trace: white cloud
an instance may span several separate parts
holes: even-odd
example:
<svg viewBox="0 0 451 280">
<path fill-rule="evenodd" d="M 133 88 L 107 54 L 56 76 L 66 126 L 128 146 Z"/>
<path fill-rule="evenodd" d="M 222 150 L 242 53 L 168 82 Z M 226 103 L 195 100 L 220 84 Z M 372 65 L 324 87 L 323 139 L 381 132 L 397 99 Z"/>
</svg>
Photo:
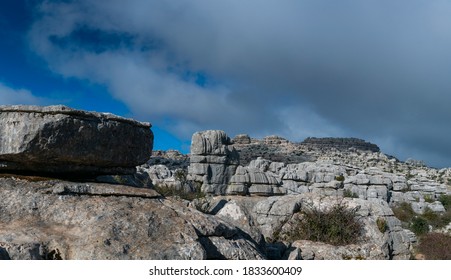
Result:
<svg viewBox="0 0 451 280">
<path fill-rule="evenodd" d="M 0 82 L 0 104 L 3 105 L 37 105 L 41 103 L 42 101 L 40 98 L 33 96 L 33 94 L 29 91 L 25 89 L 14 89 L 7 86 Z"/>
</svg>

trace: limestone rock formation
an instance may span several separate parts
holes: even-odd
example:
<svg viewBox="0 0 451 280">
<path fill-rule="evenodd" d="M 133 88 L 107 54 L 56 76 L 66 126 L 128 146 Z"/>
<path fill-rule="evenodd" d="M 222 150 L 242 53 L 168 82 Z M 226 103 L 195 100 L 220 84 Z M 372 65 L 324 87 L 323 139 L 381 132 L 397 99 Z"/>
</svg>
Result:
<svg viewBox="0 0 451 280">
<path fill-rule="evenodd" d="M 46 107 L 30 106 L 0 106 L 0 171 L 28 172 L 98 174 L 117 174 L 134 173 L 135 166 L 145 163 L 151 155 L 153 143 L 153 136 L 150 123 L 143 123 L 109 114 L 103 114 L 76 110 L 63 106 L 50 106 Z"/>
<path fill-rule="evenodd" d="M 192 138 L 190 164 L 188 172 L 192 180 L 202 183 L 202 191 L 206 193 L 219 194 L 224 194 L 228 183 L 230 179 L 234 174 L 239 163 L 239 157 L 236 151 L 231 145 L 231 141 L 224 131 L 212 130 L 207 130 L 209 131 L 198 132 L 194 134 Z"/>
<path fill-rule="evenodd" d="M 226 191 L 227 194 L 252 195 L 260 195 L 264 196 L 279 195 L 286 193 L 285 189 L 281 188 L 281 181 L 276 175 L 268 170 L 268 166 L 264 165 L 270 162 L 259 157 L 258 159 L 253 161 L 246 167 L 239 166 L 236 171 L 236 172 L 229 181 L 229 184 Z"/>
<path fill-rule="evenodd" d="M 29 181 L 34 178 L 24 177 L 20 178 L 0 178 L 0 259 L 7 259 L 138 259 L 261 259 L 266 258 L 259 249 L 259 245 L 236 227 L 214 216 L 204 214 L 177 201 L 164 199 L 156 192 L 150 189 L 142 189 L 125 186 L 93 183 L 78 183 L 56 180 Z"/>
</svg>

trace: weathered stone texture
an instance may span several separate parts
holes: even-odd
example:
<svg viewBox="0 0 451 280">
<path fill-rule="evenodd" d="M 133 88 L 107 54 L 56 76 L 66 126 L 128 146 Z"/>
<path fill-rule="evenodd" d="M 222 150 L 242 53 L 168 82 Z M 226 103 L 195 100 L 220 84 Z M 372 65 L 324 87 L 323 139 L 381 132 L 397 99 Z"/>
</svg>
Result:
<svg viewBox="0 0 451 280">
<path fill-rule="evenodd" d="M 0 259 L 84 259 L 89 260 L 102 259 L 236 259 L 260 259 L 264 258 L 255 241 L 241 234 L 241 230 L 211 215 L 206 215 L 177 201 L 164 199 L 156 192 L 150 189 L 141 189 L 118 185 L 90 183 L 77 183 L 55 180 L 49 181 L 31 182 L 22 179 L 0 178 Z"/>
<path fill-rule="evenodd" d="M 46 107 L 30 106 L 0 106 L 0 170 L 33 172 L 105 174 L 110 173 L 133 173 L 135 166 L 145 163 L 151 155 L 153 143 L 153 136 L 150 123 L 143 123 L 109 114 L 103 114 L 76 110 L 63 106 L 50 106 Z"/>
</svg>

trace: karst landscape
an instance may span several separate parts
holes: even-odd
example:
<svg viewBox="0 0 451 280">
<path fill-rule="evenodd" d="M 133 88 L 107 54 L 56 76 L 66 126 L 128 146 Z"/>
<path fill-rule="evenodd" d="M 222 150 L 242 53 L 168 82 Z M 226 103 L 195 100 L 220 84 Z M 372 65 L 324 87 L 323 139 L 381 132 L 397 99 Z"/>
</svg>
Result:
<svg viewBox="0 0 451 280">
<path fill-rule="evenodd" d="M 154 137 L 149 124 L 109 114 L 81 111 L 58 105 L 45 107 L 31 106 L 0 106 L 0 259 L 25 260 L 53 259 L 120 260 L 127 259 L 170 260 L 174 259 L 275 260 L 358 260 L 451 259 L 451 168 L 437 169 L 428 167 L 420 160 L 401 161 L 382 152 L 376 144 L 353 138 L 308 138 L 301 142 L 294 143 L 277 136 L 254 139 L 245 134 L 230 137 L 222 130 L 197 131 L 192 137 L 190 153 L 186 155 L 174 150 L 152 151 Z"/>
</svg>

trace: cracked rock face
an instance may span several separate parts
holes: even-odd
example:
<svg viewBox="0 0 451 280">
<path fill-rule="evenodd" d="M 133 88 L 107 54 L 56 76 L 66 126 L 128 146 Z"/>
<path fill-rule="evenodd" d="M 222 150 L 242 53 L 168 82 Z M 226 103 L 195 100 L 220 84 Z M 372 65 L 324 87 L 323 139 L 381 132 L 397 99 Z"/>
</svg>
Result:
<svg viewBox="0 0 451 280">
<path fill-rule="evenodd" d="M 152 189 L 142 189 L 116 185 L 93 183 L 77 183 L 55 180 L 32 182 L 28 180 L 12 178 L 0 178 L 0 259 L 84 259 L 88 260 L 107 259 L 264 259 L 254 240 L 244 235 L 241 230 L 218 218 L 204 214 L 179 202 L 164 199 Z"/>
<path fill-rule="evenodd" d="M 110 114 L 81 111 L 58 105 L 45 107 L 31 106 L 0 106 L 0 170 L 8 171 L 59 173 L 114 174 L 125 174 L 134 172 L 135 166 L 145 163 L 151 155 L 153 143 L 153 135 L 150 124 L 127 119 Z"/>
</svg>

